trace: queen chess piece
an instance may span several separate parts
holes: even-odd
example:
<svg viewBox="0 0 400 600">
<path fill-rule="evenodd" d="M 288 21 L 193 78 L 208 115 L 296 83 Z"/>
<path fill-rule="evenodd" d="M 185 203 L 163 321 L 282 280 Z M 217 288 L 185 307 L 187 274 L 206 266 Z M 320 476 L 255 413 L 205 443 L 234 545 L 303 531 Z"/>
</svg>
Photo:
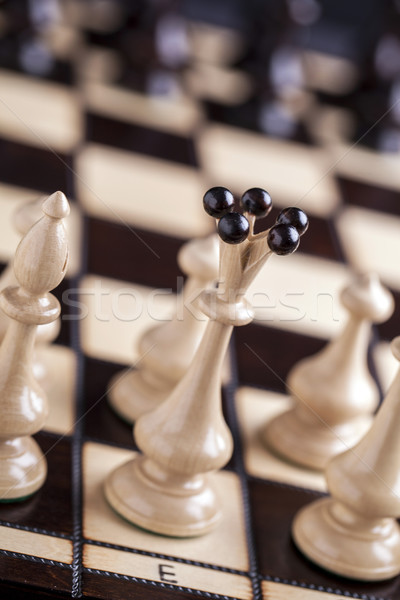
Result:
<svg viewBox="0 0 400 600">
<path fill-rule="evenodd" d="M 221 402 L 221 368 L 233 327 L 245 325 L 253 319 L 252 308 L 244 295 L 256 275 L 272 253 L 289 254 L 298 248 L 300 235 L 307 227 L 306 215 L 297 209 L 291 209 L 292 224 L 286 221 L 289 213 L 281 214 L 276 225 L 258 234 L 254 234 L 254 222 L 257 217 L 265 216 L 271 208 L 271 199 L 265 191 L 257 188 L 248 191 L 241 197 L 245 215 L 234 212 L 231 194 L 224 188 L 213 188 L 204 195 L 204 207 L 209 214 L 218 219 L 218 231 L 220 238 L 220 271 L 218 288 L 202 291 L 200 307 L 209 318 L 203 337 L 189 369 L 165 401 L 157 408 L 138 419 L 134 429 L 136 442 L 142 453 L 110 473 L 105 482 L 105 492 L 108 502 L 122 517 L 135 524 L 159 534 L 183 537 L 205 534 L 216 526 L 221 517 L 215 472 L 227 464 L 232 452 L 232 437 L 223 417 Z"/>
</svg>

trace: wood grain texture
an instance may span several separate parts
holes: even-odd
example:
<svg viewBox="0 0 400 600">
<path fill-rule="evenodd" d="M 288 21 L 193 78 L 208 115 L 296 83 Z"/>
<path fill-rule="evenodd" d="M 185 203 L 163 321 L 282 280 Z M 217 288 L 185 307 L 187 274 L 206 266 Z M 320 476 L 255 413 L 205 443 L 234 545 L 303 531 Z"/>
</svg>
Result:
<svg viewBox="0 0 400 600">
<path fill-rule="evenodd" d="M 197 307 L 197 299 L 202 291 L 213 286 L 217 280 L 219 251 L 218 236 L 214 234 L 205 238 L 195 239 L 182 246 L 177 257 L 178 264 L 187 277 L 186 281 L 169 316 L 163 321 L 161 317 L 158 325 L 153 323 L 154 311 L 149 326 L 139 337 L 135 336 L 134 351 L 139 361 L 138 367 L 135 371 L 130 367 L 119 373 L 117 377 L 110 380 L 108 388 L 108 397 L 112 407 L 127 422 L 133 423 L 142 415 L 158 407 L 168 396 L 189 368 L 193 360 L 207 326 L 208 319 Z"/>
<path fill-rule="evenodd" d="M 372 323 L 388 320 L 394 309 L 393 298 L 388 289 L 383 286 L 375 273 L 368 273 L 354 279 L 352 283 L 341 291 L 341 301 L 348 311 L 348 321 L 341 333 L 318 354 L 304 359 L 293 366 L 287 377 L 287 390 L 295 402 L 295 406 L 267 424 L 263 436 L 265 443 L 288 460 L 316 470 L 324 470 L 330 459 L 354 446 L 367 432 L 372 422 L 372 416 L 379 404 L 379 389 L 368 369 L 367 356 Z"/>
<path fill-rule="evenodd" d="M 33 375 L 33 360 L 34 344 L 37 326 L 55 321 L 60 313 L 60 306 L 56 298 L 49 293 L 64 277 L 68 261 L 67 235 L 62 221 L 69 213 L 69 204 L 62 192 L 56 192 L 42 202 L 43 216 L 27 231 L 17 248 L 13 265 L 18 286 L 8 286 L 1 292 L 0 305 L 10 320 L 0 351 L 0 401 L 2 413 L 0 455 L 0 495 L 2 501 L 16 501 L 31 495 L 42 486 L 47 474 L 47 463 L 38 445 L 31 436 L 42 428 L 48 413 L 48 400 Z"/>
<path fill-rule="evenodd" d="M 77 290 L 84 277 L 106 279 L 178 292 L 182 274 L 175 260 L 180 247 L 200 225 L 180 218 L 172 209 L 186 210 L 184 198 L 168 198 L 161 191 L 154 204 L 150 190 L 162 190 L 155 165 L 173 166 L 171 173 L 192 173 L 191 181 L 200 181 L 199 201 L 209 185 L 235 185 L 235 193 L 243 194 L 245 184 L 266 186 L 275 203 L 284 205 L 292 198 L 294 204 L 310 186 L 314 188 L 305 201 L 313 209 L 308 235 L 302 239 L 300 253 L 325 265 L 332 261 L 336 271 L 350 274 L 342 233 L 339 236 L 338 218 L 344 207 L 399 217 L 397 156 L 394 161 L 383 160 L 375 150 L 348 155 L 352 143 L 366 131 L 358 123 L 353 104 L 349 112 L 346 99 L 304 92 L 286 99 L 283 116 L 295 116 L 292 131 L 283 143 L 260 131 L 267 126 L 271 108 L 277 109 L 274 87 L 267 76 L 277 63 L 275 59 L 291 55 L 271 55 L 287 26 L 293 27 L 287 3 L 264 3 L 256 17 L 249 4 L 239 15 L 234 2 L 221 17 L 228 29 L 215 24 L 211 33 L 203 27 L 213 10 L 204 2 L 189 3 L 197 7 L 202 23 L 186 15 L 176 21 L 155 6 L 143 12 L 138 2 L 124 23 L 124 13 L 111 14 L 108 8 L 113 3 L 97 3 L 94 11 L 92 5 L 72 0 L 62 4 L 62 23 L 42 29 L 33 24 L 24 3 L 6 3 L 0 14 L 0 66 L 28 80 L 26 89 L 31 89 L 32 75 L 26 75 L 25 59 L 45 30 L 45 47 L 55 50 L 54 61 L 38 75 L 43 90 L 47 81 L 64 85 L 65 98 L 75 95 L 84 125 L 81 145 L 69 146 L 62 141 L 56 156 L 51 147 L 32 143 L 32 134 L 21 137 L 21 123 L 16 132 L 0 127 L 0 220 L 1 269 L 13 254 L 12 236 L 6 231 L 13 204 L 61 189 L 73 200 L 83 219 L 82 244 L 75 269 L 54 293 L 60 301 L 65 291 L 71 300 L 80 301 Z M 110 511 L 113 525 L 107 543 L 91 539 L 82 522 L 88 481 L 81 469 L 87 443 L 96 445 L 108 455 L 136 450 L 130 427 L 116 417 L 104 399 L 109 379 L 126 365 L 124 359 L 96 352 L 96 341 L 103 335 L 102 348 L 107 346 L 107 334 L 92 322 L 91 356 L 82 348 L 82 321 L 63 320 L 57 342 L 77 356 L 74 387 L 74 429 L 64 437 L 46 430 L 35 436 L 48 461 L 48 477 L 42 489 L 32 498 L 16 505 L 0 506 L 0 528 L 56 536 L 56 539 L 73 544 L 73 566 L 0 554 L 0 595 L 16 597 L 168 600 L 198 597 L 222 600 L 240 595 L 238 588 L 228 586 L 221 595 L 159 581 L 158 571 L 150 581 L 82 566 L 87 545 L 104 566 L 122 570 L 110 557 L 123 556 L 121 561 L 131 571 L 140 565 L 173 564 L 187 572 L 200 571 L 206 579 L 239 579 L 251 583 L 252 600 L 340 597 L 392 600 L 400 595 L 398 577 L 382 583 L 354 583 L 324 571 L 300 555 L 290 540 L 291 522 L 298 509 L 321 496 L 313 492 L 309 472 L 281 463 L 248 441 L 249 431 L 262 425 L 275 406 L 271 391 L 285 392 L 285 378 L 295 362 L 322 350 L 336 323 L 316 323 L 316 330 L 293 327 L 287 323 L 253 323 L 234 334 L 229 352 L 233 378 L 223 391 L 223 415 L 234 437 L 234 453 L 222 475 L 237 482 L 222 500 L 230 505 L 228 535 L 210 537 L 212 548 L 207 548 L 207 535 L 196 543 L 204 545 L 200 553 L 193 540 L 185 540 L 192 550 L 176 550 L 173 555 L 168 541 L 131 527 Z M 123 208 L 122 220 L 109 221 L 100 200 L 92 202 L 90 215 L 82 209 L 82 181 L 77 185 L 77 159 L 95 145 L 101 149 L 93 172 L 108 173 L 106 202 L 115 209 L 115 191 L 117 188 L 125 195 L 116 198 Z M 177 41 L 187 25 L 188 62 L 176 68 L 160 60 L 158 44 L 164 35 Z M 400 328 L 400 313 L 375 328 L 368 360 L 374 376 L 376 342 L 387 342 Z M 243 70 L 246 93 L 255 92 L 243 105 L 226 96 L 226 72 Z M 262 293 L 273 294 L 280 287 L 281 270 L 292 284 L 300 280 L 287 268 L 274 269 L 262 280 Z M 232 135 L 219 141 L 218 162 L 212 163 L 212 149 L 206 153 L 203 144 L 209 133 L 228 129 Z M 142 186 L 138 196 L 135 183 L 125 168 L 139 157 L 132 174 L 145 164 L 151 185 Z M 386 20 L 394 26 L 398 16 L 393 4 L 383 20 L 379 18 L 389 5 L 379 4 L 379 14 L 369 22 L 369 32 Z M 312 289 L 321 271 L 299 268 L 304 276 L 294 293 Z M 395 275 L 397 263 L 383 252 L 376 253 L 377 266 Z M 244 395 L 236 411 L 235 392 L 244 385 L 257 386 L 260 398 Z M 390 114 L 358 143 L 377 141 L 383 125 L 393 126 Z M 214 94 L 202 76 L 221 74 L 221 93 Z M 183 80 L 198 83 L 199 97 L 208 93 L 208 101 L 188 96 Z M 77 318 L 80 309 L 65 302 L 62 313 Z M 224 53 L 222 40 L 231 39 L 234 30 L 235 47 Z M 57 140 L 57 133 L 68 124 L 57 124 L 46 140 Z M 104 157 L 127 159 L 114 170 L 116 162 L 104 165 Z M 273 223 L 278 211 L 276 208 L 260 230 Z M 114 544 L 116 531 L 125 537 L 120 547 Z M 121 346 L 131 348 L 127 329 Z M 127 188 L 115 174 L 122 173 L 129 183 Z M 208 69 L 198 67 L 205 59 L 213 64 Z M 384 98 L 372 101 L 373 107 L 382 107 Z M 149 92 L 163 93 L 150 103 Z M 192 78 L 182 76 L 197 64 Z M 368 83 L 372 83 L 372 65 L 368 65 Z M 318 27 L 327 17 L 326 11 L 314 26 Z M 355 137 L 346 128 L 353 120 Z M 168 231 L 161 223 L 166 214 L 169 225 Z M 160 210 L 152 224 L 152 208 Z M 330 170 L 320 187 L 317 180 Z M 14 108 L 28 102 L 29 93 Z M 184 189 L 177 181 L 169 189 Z M 357 37 L 356 47 L 362 51 L 362 40 Z M 348 30 L 358 35 L 358 24 Z M 222 571 L 223 564 L 236 572 Z M 224 172 L 230 180 L 219 180 Z M 248 460 L 247 449 L 256 461 Z"/>
<path fill-rule="evenodd" d="M 397 522 L 400 512 L 397 455 L 399 417 L 400 374 L 399 370 L 369 430 L 355 447 L 333 458 L 327 465 L 326 478 L 331 498 L 312 504 L 297 515 L 293 525 L 293 534 L 298 546 L 310 558 L 331 571 L 353 579 L 371 581 L 385 580 L 400 574 L 400 529 Z M 400 337 L 395 337 L 391 346 L 394 357 L 400 362 Z M 319 539 L 324 539 L 324 551 L 319 548 Z M 321 531 L 321 538 L 314 534 Z"/>
</svg>

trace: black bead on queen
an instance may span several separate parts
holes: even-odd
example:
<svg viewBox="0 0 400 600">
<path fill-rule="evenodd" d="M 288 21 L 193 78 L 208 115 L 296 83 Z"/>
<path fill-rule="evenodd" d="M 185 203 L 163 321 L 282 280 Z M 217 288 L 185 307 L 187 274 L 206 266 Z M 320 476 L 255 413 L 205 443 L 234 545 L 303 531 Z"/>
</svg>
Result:
<svg viewBox="0 0 400 600">
<path fill-rule="evenodd" d="M 253 233 L 254 220 L 268 216 L 272 206 L 271 196 L 264 190 L 260 188 L 251 188 L 242 195 L 240 202 L 244 215 L 238 212 L 234 212 L 234 197 L 228 189 L 223 187 L 213 187 L 206 192 L 203 198 L 203 205 L 206 212 L 213 217 L 218 220 L 218 232 L 221 239 L 225 242 L 231 244 L 238 244 L 247 239 L 250 234 L 253 238 L 266 236 L 268 245 L 272 252 L 279 255 L 285 255 L 293 253 L 299 247 L 300 236 L 304 234 L 308 227 L 308 217 L 300 208 L 292 207 L 283 209 L 278 216 L 275 224 L 271 228 L 256 235 Z"/>
</svg>

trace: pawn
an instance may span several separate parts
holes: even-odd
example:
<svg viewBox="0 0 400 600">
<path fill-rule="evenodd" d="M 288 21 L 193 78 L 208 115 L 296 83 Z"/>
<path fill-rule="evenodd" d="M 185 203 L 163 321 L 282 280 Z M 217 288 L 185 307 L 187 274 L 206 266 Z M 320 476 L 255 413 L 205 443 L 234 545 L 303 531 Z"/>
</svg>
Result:
<svg viewBox="0 0 400 600">
<path fill-rule="evenodd" d="M 0 306 L 9 318 L 9 325 L 0 349 L 0 500 L 8 502 L 25 499 L 41 487 L 46 477 L 47 470 L 46 461 L 37 443 L 31 436 L 43 427 L 47 414 L 47 403 L 45 395 L 33 376 L 32 370 L 33 350 L 37 325 L 53 322 L 60 315 L 60 303 L 49 291 L 56 287 L 64 277 L 68 260 L 68 252 L 66 234 L 62 221 L 69 213 L 69 205 L 63 193 L 56 192 L 44 201 L 42 207 L 44 215 L 26 234 L 17 248 L 14 261 L 15 276 L 19 285 L 9 286 L 0 293 Z"/>
<path fill-rule="evenodd" d="M 367 354 L 371 323 L 380 323 L 389 318 L 393 311 L 393 297 L 374 274 L 369 274 L 358 278 L 342 292 L 341 300 L 349 312 L 349 320 L 341 335 L 318 354 L 300 361 L 289 374 L 286 387 L 297 404 L 292 409 L 280 415 L 268 424 L 262 434 L 265 443 L 283 457 L 308 468 L 323 470 L 331 458 L 357 443 L 370 427 L 373 413 L 379 403 L 379 391 L 367 368 Z"/>
<path fill-rule="evenodd" d="M 54 341 L 60 330 L 60 319 L 38 326 L 36 337 L 36 344 L 39 352 L 35 352 L 33 368 L 35 378 L 39 381 L 42 386 L 46 389 L 46 376 L 49 368 L 44 359 L 43 355 L 40 351 L 43 346 Z M 13 223 L 15 228 L 21 236 L 24 236 L 29 230 L 42 216 L 42 204 L 46 197 L 43 196 L 17 207 L 13 215 Z M 11 285 L 19 285 L 15 276 L 12 261 L 10 261 L 0 277 L 0 291 Z M 0 344 L 3 339 L 9 324 L 9 318 L 4 312 L 0 310 Z"/>
<path fill-rule="evenodd" d="M 182 315 L 177 314 L 167 323 L 153 327 L 145 332 L 139 343 L 140 364 L 137 370 L 127 369 L 118 374 L 110 381 L 108 395 L 111 406 L 126 422 L 133 423 L 142 415 L 154 409 L 165 399 L 187 370 L 194 356 L 207 324 L 207 318 L 195 313 L 192 303 L 200 292 L 211 284 L 218 277 L 218 243 L 216 234 L 207 238 L 190 241 L 182 247 L 178 255 L 178 263 L 181 269 L 188 277 L 181 296 L 178 300 L 178 306 L 183 306 Z"/>
<path fill-rule="evenodd" d="M 339 575 L 358 580 L 377 581 L 400 575 L 400 528 L 396 520 L 400 518 L 400 371 L 399 369 L 391 387 L 370 429 L 363 439 L 353 448 L 332 459 L 327 467 L 326 476 L 330 497 L 318 500 L 302 509 L 295 518 L 292 529 L 294 540 L 301 551 L 310 559 L 322 567 Z M 400 336 L 392 341 L 392 351 L 396 359 L 400 362 Z"/>
</svg>

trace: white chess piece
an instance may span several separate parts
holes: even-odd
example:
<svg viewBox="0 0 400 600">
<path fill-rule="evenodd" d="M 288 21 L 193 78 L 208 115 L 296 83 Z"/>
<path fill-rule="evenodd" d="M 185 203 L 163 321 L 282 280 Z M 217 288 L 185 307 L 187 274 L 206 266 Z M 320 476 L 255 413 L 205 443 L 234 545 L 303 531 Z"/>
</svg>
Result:
<svg viewBox="0 0 400 600">
<path fill-rule="evenodd" d="M 10 320 L 0 351 L 0 501 L 20 500 L 30 495 L 40 488 L 46 477 L 47 470 L 46 461 L 37 443 L 31 436 L 42 428 L 47 415 L 47 405 L 46 396 L 33 376 L 32 367 L 34 342 L 37 326 L 55 321 L 60 313 L 60 303 L 49 291 L 56 287 L 64 277 L 68 261 L 67 235 L 62 220 L 69 214 L 69 205 L 63 193 L 57 191 L 44 201 L 42 206 L 43 216 L 26 234 L 16 250 L 14 266 L 18 286 L 9 286 L 0 293 L 0 305 Z"/>
<path fill-rule="evenodd" d="M 331 497 L 318 500 L 303 508 L 294 519 L 293 534 L 295 542 L 307 557 L 324 568 L 343 576 L 360 580 L 376 581 L 400 575 L 400 528 L 397 522 L 400 516 L 400 369 L 397 374 L 369 431 L 355 447 L 337 456 L 330 461 L 326 470 L 326 478 Z M 400 362 L 400 336 L 392 341 L 392 351 L 396 359 Z"/>
<path fill-rule="evenodd" d="M 218 236 L 213 235 L 206 238 L 192 240 L 183 246 L 178 255 L 178 264 L 187 277 L 179 304 L 183 306 L 182 315 L 175 314 L 170 321 L 156 326 L 145 332 L 139 343 L 140 363 L 137 370 L 129 369 L 120 372 L 110 381 L 108 393 L 109 401 L 114 410 L 126 421 L 133 423 L 142 415 L 154 409 L 165 399 L 189 368 L 199 344 L 207 324 L 207 318 L 200 311 L 194 312 L 195 307 L 192 302 L 202 290 L 208 287 L 218 278 Z"/>
<path fill-rule="evenodd" d="M 380 282 L 376 274 L 367 274 L 356 278 L 341 294 L 342 302 L 349 312 L 348 322 L 341 334 L 316 355 L 304 359 L 294 366 L 287 379 L 287 388 L 296 404 L 292 409 L 278 416 L 266 426 L 263 435 L 266 444 L 286 459 L 313 469 L 323 469 L 332 457 L 357 443 L 370 427 L 373 413 L 379 402 L 378 388 L 368 370 L 367 355 L 371 324 L 385 321 L 393 313 L 394 303 L 392 295 Z"/>
<path fill-rule="evenodd" d="M 55 340 L 60 330 L 60 320 L 59 318 L 52 322 L 38 326 L 35 341 L 36 350 L 34 354 L 33 369 L 35 377 L 46 390 L 47 382 L 46 378 L 48 370 L 48 365 L 41 349 Z M 24 236 L 35 223 L 43 216 L 42 207 L 43 202 L 47 196 L 42 196 L 37 199 L 18 206 L 13 215 L 13 223 L 20 236 Z M 0 278 L 0 291 L 11 285 L 18 285 L 14 272 L 13 261 L 11 260 L 4 270 Z M 9 317 L 0 309 L 0 344 L 3 339 L 9 324 Z"/>
</svg>

